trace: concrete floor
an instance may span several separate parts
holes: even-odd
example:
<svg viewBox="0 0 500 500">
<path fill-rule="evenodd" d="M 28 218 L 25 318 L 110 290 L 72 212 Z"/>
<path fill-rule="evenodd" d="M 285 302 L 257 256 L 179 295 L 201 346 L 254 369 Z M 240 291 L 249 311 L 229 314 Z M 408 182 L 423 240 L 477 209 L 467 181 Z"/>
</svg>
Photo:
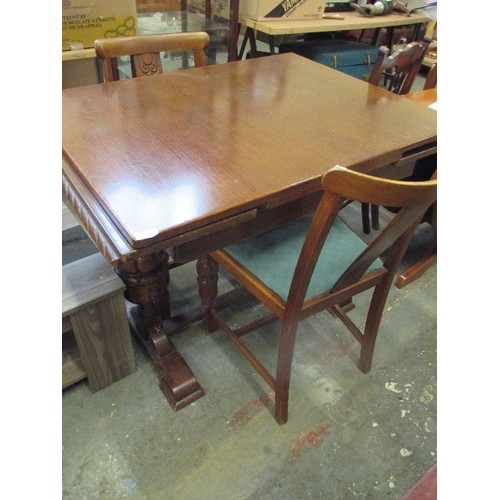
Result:
<svg viewBox="0 0 500 500">
<path fill-rule="evenodd" d="M 120 498 L 193 500 L 300 499 L 401 498 L 437 460 L 436 441 L 436 272 L 435 265 L 417 281 L 403 289 L 392 288 L 380 330 L 371 372 L 365 376 L 357 368 L 358 345 L 339 321 L 325 312 L 302 322 L 298 334 L 292 375 L 289 422 L 283 426 L 277 426 L 272 414 L 273 404 L 268 388 L 220 331 L 208 335 L 197 324 L 175 336 L 174 342 L 195 373 L 207 395 L 178 412 L 172 410 L 158 387 L 157 376 L 149 360 L 136 344 L 137 372 L 93 395 L 85 380 L 65 390 L 62 395 L 62 492 L 65 499 L 115 499 Z M 189 264 L 172 271 L 171 296 L 183 297 L 183 302 L 173 305 L 179 309 L 198 302 L 195 265 Z M 276 325 L 251 334 L 250 341 L 255 349 L 270 358 L 277 334 Z M 404 264 L 411 262 L 428 242 L 429 228 L 422 227 Z M 352 224 L 360 224 L 359 208 L 353 204 L 344 211 Z M 352 314 L 355 321 L 361 318 L 367 298 L 361 295 Z M 222 289 L 229 284 L 222 278 Z"/>
</svg>

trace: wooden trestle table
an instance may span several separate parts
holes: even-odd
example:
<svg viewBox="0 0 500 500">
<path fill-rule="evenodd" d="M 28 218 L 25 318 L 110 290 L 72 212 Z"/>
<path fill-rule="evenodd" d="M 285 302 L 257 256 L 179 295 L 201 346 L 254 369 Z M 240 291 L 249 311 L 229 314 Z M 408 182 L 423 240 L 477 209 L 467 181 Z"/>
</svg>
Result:
<svg viewBox="0 0 500 500">
<path fill-rule="evenodd" d="M 171 341 L 171 334 L 185 320 L 171 315 L 168 291 L 169 262 L 198 261 L 201 304 L 215 291 L 205 256 L 211 250 L 278 225 L 314 209 L 321 194 L 321 175 L 337 163 L 366 173 L 385 164 L 401 165 L 437 151 L 436 111 L 296 55 L 284 54 L 271 57 L 232 62 L 148 77 L 67 89 L 62 91 L 63 198 L 109 263 L 114 267 L 126 285 L 126 297 L 134 306 L 129 317 L 133 328 L 148 349 L 160 377 L 160 386 L 173 409 L 180 409 L 205 394 L 192 372 Z"/>
</svg>

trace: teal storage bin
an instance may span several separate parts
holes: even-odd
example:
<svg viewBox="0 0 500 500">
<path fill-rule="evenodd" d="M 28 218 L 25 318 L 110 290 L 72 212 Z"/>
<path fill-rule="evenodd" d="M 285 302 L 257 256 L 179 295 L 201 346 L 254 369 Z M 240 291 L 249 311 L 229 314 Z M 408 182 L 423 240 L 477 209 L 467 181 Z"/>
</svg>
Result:
<svg viewBox="0 0 500 500">
<path fill-rule="evenodd" d="M 368 80 L 374 63 L 378 54 L 378 47 L 363 43 L 346 40 L 320 40 L 316 41 L 306 41 L 280 44 L 279 49 L 279 53 L 292 52 L 350 75 L 363 80 Z"/>
</svg>

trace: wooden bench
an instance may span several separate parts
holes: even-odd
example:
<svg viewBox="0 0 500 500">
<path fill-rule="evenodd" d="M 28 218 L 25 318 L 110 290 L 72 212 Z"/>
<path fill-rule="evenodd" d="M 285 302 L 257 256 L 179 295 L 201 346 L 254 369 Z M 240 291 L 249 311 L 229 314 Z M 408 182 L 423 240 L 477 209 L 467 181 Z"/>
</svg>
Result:
<svg viewBox="0 0 500 500">
<path fill-rule="evenodd" d="M 63 348 L 62 387 L 64 388 L 86 377 L 92 392 L 102 389 L 135 371 L 136 367 L 127 315 L 123 293 L 125 285 L 99 252 L 62 266 L 62 318 Z M 68 215 L 63 208 L 63 227 L 68 227 L 64 222 Z"/>
</svg>

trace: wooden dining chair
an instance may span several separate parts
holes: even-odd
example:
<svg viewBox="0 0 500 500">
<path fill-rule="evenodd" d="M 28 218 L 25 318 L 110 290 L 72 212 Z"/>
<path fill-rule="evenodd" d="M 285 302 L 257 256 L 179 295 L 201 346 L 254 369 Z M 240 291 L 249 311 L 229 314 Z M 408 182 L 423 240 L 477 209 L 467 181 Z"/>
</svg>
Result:
<svg viewBox="0 0 500 500">
<path fill-rule="evenodd" d="M 194 67 L 205 66 L 205 51 L 210 41 L 209 36 L 206 32 L 182 32 L 153 35 L 122 37 L 97 39 L 94 44 L 97 57 L 102 63 L 104 78 L 105 82 L 119 80 L 118 63 L 118 58 L 122 56 L 129 56 L 132 77 L 152 76 L 163 72 L 160 53 L 176 51 L 191 51 L 194 55 Z"/>
<path fill-rule="evenodd" d="M 428 72 L 423 86 L 423 90 L 431 89 L 437 87 L 437 63 L 434 63 L 431 67 Z"/>
<path fill-rule="evenodd" d="M 384 46 L 380 47 L 377 58 L 372 69 L 368 82 L 373 85 L 379 86 L 383 86 L 392 92 L 401 95 L 409 93 L 420 70 L 426 52 L 429 46 L 432 41 L 431 37 L 426 36 L 422 41 L 411 42 L 391 55 L 389 49 Z M 380 228 L 379 219 L 379 207 L 375 205 L 369 206 L 363 203 L 361 207 L 362 224 L 364 233 L 369 235 L 372 228 L 376 230 Z"/>
<path fill-rule="evenodd" d="M 423 41 L 417 41 L 409 43 L 404 47 L 391 54 L 389 48 L 384 46 L 380 47 L 377 58 L 373 66 L 368 82 L 377 86 L 383 85 L 390 91 L 399 94 L 404 94 L 409 93 L 422 64 L 426 52 L 432 40 L 430 37 L 424 37 Z M 387 78 L 388 84 L 384 83 Z"/>
<path fill-rule="evenodd" d="M 420 223 L 426 223 L 431 225 L 433 231 L 435 244 L 431 247 L 413 264 L 404 270 L 396 277 L 395 284 L 398 288 L 402 288 L 413 282 L 425 273 L 425 271 L 437 262 L 437 200 L 431 206 L 425 214 Z M 430 179 L 437 179 L 437 169 L 434 173 Z"/>
<path fill-rule="evenodd" d="M 211 290 L 211 297 L 200 286 L 200 294 L 204 308 L 207 328 L 212 331 L 220 327 L 239 349 L 256 371 L 275 393 L 275 419 L 280 424 L 287 422 L 290 377 L 297 328 L 300 320 L 324 310 L 341 320 L 361 346 L 359 369 L 366 374 L 371 368 L 375 342 L 388 293 L 399 264 L 416 227 L 426 210 L 436 199 L 437 181 L 407 182 L 379 178 L 337 166 L 326 172 L 322 180 L 324 193 L 314 215 L 296 220 L 271 231 L 229 246 L 211 253 L 199 265 L 199 282 L 206 284 L 215 281 L 219 265 L 235 278 L 243 288 L 271 310 L 271 314 L 244 326 L 234 328 L 215 306 L 216 290 Z M 345 199 L 401 207 L 389 223 L 368 246 L 337 216 Z M 276 319 L 282 320 L 276 357 L 275 377 L 270 373 L 243 340 L 242 336 Z M 363 332 L 348 317 L 347 312 L 353 307 L 352 298 L 371 288 L 372 294 Z"/>
</svg>

